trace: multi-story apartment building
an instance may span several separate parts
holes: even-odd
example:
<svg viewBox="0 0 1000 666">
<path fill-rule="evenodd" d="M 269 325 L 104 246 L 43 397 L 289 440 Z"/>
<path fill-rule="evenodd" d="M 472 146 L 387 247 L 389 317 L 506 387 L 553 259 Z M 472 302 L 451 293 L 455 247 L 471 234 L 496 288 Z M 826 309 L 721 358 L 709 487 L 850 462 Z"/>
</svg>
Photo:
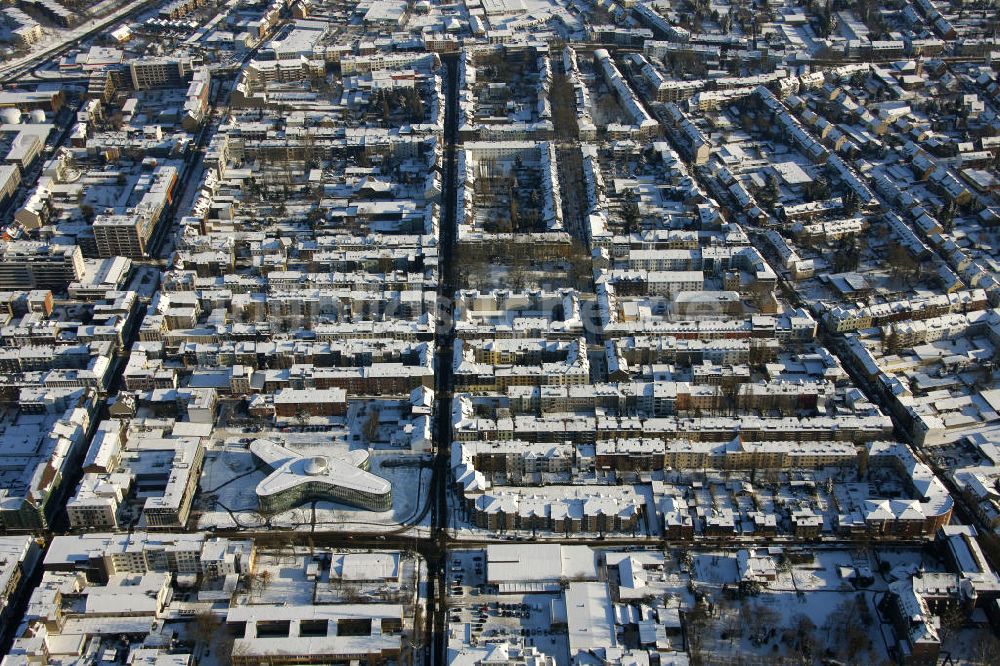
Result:
<svg viewBox="0 0 1000 666">
<path fill-rule="evenodd" d="M 85 270 L 83 256 L 78 245 L 57 245 L 33 241 L 11 241 L 0 246 L 0 289 L 8 290 L 45 288 L 55 291 L 65 291 L 69 283 L 82 279 Z"/>
<path fill-rule="evenodd" d="M 185 59 L 163 58 L 143 58 L 129 63 L 129 71 L 132 87 L 137 90 L 143 90 L 161 87 L 182 87 L 193 70 L 192 61 Z"/>
</svg>

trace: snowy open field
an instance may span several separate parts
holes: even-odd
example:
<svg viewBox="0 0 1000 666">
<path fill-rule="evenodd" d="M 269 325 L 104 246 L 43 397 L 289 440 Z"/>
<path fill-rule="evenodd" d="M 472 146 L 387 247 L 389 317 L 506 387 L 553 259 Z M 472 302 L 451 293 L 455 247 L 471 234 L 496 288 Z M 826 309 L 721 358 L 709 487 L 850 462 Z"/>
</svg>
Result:
<svg viewBox="0 0 1000 666">
<path fill-rule="evenodd" d="M 700 631 L 698 650 L 711 663 L 735 663 L 733 655 L 740 655 L 743 664 L 792 663 L 809 653 L 815 658 L 841 659 L 841 663 L 881 664 L 888 659 L 893 637 L 891 626 L 883 620 L 877 608 L 892 579 L 890 571 L 902 562 L 923 564 L 927 570 L 934 570 L 936 562 L 913 550 L 875 554 L 839 549 L 813 551 L 811 560 L 780 568 L 775 580 L 768 582 L 759 594 L 740 597 L 735 593 L 739 577 L 735 553 L 705 553 L 692 556 L 691 575 L 698 591 L 706 594 L 713 604 Z M 857 566 L 869 566 L 874 573 L 874 583 L 858 588 L 841 574 Z M 885 562 L 885 576 L 879 572 L 881 560 Z"/>
</svg>

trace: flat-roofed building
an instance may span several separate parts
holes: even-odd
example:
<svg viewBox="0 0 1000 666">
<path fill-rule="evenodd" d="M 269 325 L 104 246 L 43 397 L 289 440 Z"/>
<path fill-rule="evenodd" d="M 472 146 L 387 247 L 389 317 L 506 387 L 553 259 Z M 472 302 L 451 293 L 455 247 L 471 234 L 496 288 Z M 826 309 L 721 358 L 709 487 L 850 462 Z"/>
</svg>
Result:
<svg viewBox="0 0 1000 666">
<path fill-rule="evenodd" d="M 132 86 L 137 90 L 162 87 L 181 87 L 192 72 L 192 63 L 185 59 L 157 58 L 145 58 L 129 63 L 129 70 Z"/>
<path fill-rule="evenodd" d="M 59 245 L 33 241 L 12 241 L 0 245 L 0 289 L 10 290 L 46 288 L 56 291 L 65 291 L 69 283 L 81 279 L 85 272 L 83 256 L 78 245 Z"/>
</svg>

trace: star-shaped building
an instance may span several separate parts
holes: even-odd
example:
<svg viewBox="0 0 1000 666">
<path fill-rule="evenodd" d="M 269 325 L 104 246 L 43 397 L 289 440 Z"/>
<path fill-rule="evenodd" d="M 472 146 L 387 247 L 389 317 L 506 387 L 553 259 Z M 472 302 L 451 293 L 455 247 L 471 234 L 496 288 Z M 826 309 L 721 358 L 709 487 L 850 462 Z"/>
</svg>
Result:
<svg viewBox="0 0 1000 666">
<path fill-rule="evenodd" d="M 274 471 L 257 485 L 256 490 L 261 510 L 268 513 L 282 512 L 308 501 L 320 500 L 337 502 L 372 511 L 389 511 L 392 506 L 391 482 L 367 471 L 369 466 L 369 453 L 363 450 L 350 450 L 346 454 L 305 456 L 267 439 L 257 439 L 250 444 L 250 453 Z"/>
</svg>

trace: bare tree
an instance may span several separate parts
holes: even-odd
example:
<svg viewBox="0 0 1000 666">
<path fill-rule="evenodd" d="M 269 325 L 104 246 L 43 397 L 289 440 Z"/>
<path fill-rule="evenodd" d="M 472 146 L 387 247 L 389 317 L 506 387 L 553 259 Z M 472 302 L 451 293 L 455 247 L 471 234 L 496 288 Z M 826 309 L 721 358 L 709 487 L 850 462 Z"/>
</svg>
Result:
<svg viewBox="0 0 1000 666">
<path fill-rule="evenodd" d="M 374 441 L 377 437 L 379 424 L 380 414 L 378 408 L 372 406 L 363 428 L 366 439 L 370 442 Z"/>
<path fill-rule="evenodd" d="M 255 584 L 257 595 L 259 598 L 269 586 L 273 579 L 273 575 L 270 570 L 264 569 L 257 574 Z"/>
<path fill-rule="evenodd" d="M 691 663 L 697 666 L 706 663 L 703 651 L 705 634 L 709 624 L 707 610 L 703 603 L 696 603 L 694 607 L 685 614 L 685 624 L 688 652 L 690 656 Z"/>
<path fill-rule="evenodd" d="M 199 643 L 209 646 L 219 631 L 221 624 L 220 618 L 210 610 L 205 609 L 198 612 L 193 619 L 193 628 L 192 632 L 195 640 Z"/>
<path fill-rule="evenodd" d="M 818 647 L 818 643 L 815 634 L 816 627 L 810 618 L 803 614 L 798 614 L 791 618 L 790 627 L 785 633 L 785 640 L 793 646 L 798 662 L 804 665 L 812 664 Z"/>
<path fill-rule="evenodd" d="M 889 265 L 890 273 L 896 280 L 911 279 L 919 272 L 920 265 L 910 254 L 904 247 L 897 242 L 889 243 L 887 251 L 887 257 Z"/>
<path fill-rule="evenodd" d="M 750 640 L 757 644 L 763 644 L 772 631 L 779 626 L 781 618 L 777 612 L 766 606 L 744 602 L 740 610 L 741 616 L 750 635 Z"/>
<path fill-rule="evenodd" d="M 854 663 L 862 652 L 867 650 L 870 643 L 867 630 L 871 617 L 867 602 L 863 594 L 859 594 L 855 599 L 844 599 L 828 617 L 825 627 L 828 643 L 837 646 L 838 656 L 850 663 Z"/>
<path fill-rule="evenodd" d="M 981 666 L 1000 666 L 1000 641 L 995 632 L 988 627 L 982 627 L 978 631 L 974 639 L 974 643 L 976 647 L 974 654 L 975 663 Z"/>
<path fill-rule="evenodd" d="M 943 610 L 939 616 L 940 624 L 940 634 L 943 641 L 954 635 L 965 626 L 967 618 L 963 609 L 957 605 L 950 605 Z"/>
</svg>

